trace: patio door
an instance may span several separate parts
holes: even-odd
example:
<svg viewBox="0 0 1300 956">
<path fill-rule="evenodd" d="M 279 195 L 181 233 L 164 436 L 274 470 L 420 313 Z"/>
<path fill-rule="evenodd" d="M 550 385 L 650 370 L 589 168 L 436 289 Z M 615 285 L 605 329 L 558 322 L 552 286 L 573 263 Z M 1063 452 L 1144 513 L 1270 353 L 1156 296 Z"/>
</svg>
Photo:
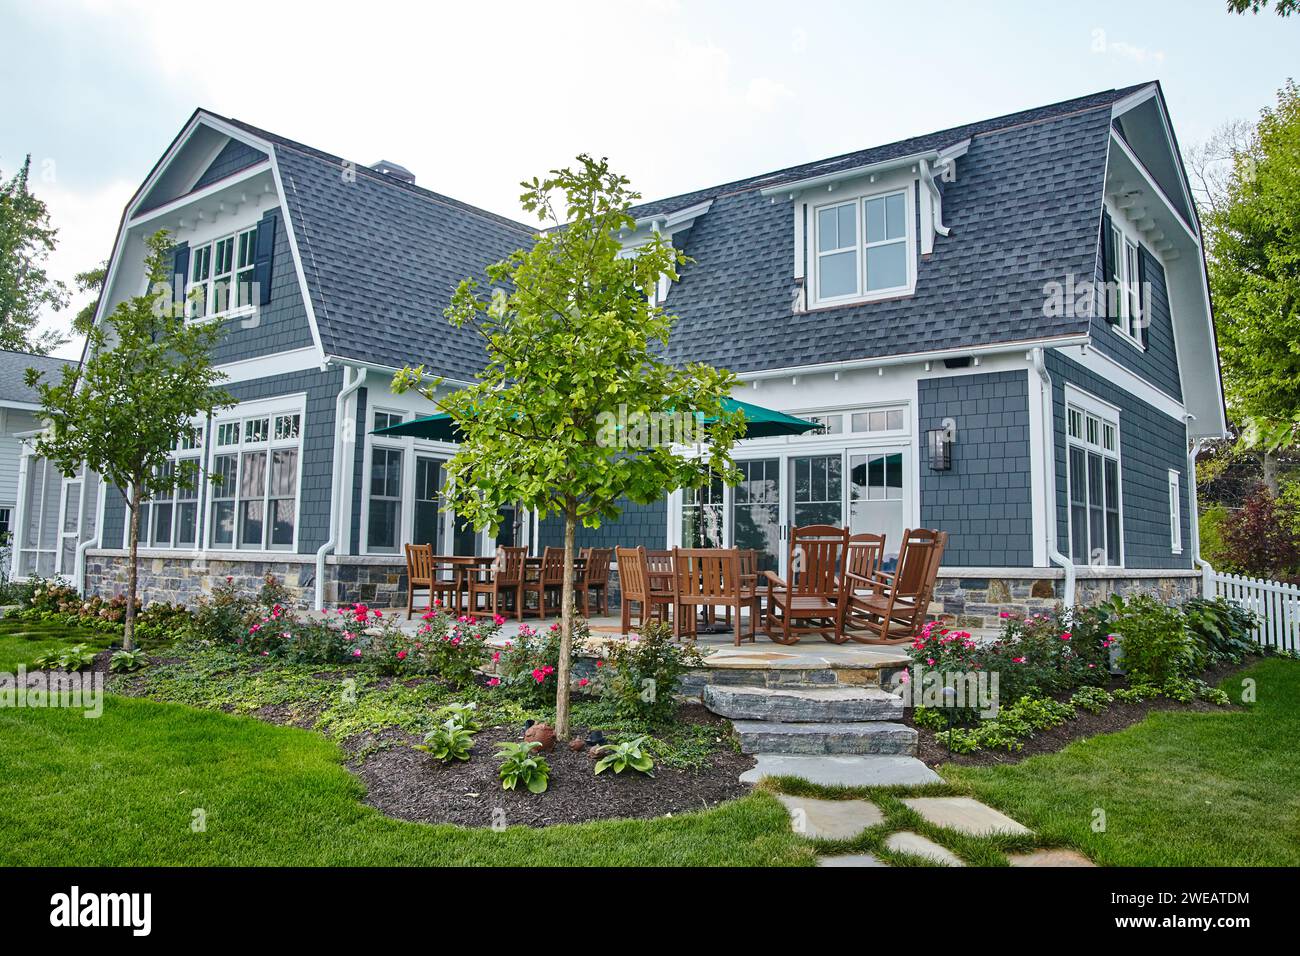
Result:
<svg viewBox="0 0 1300 956">
<path fill-rule="evenodd" d="M 413 509 L 413 522 L 411 540 L 413 544 L 430 544 L 434 554 L 442 554 L 445 537 L 445 515 L 441 512 L 442 496 L 442 486 L 444 478 L 442 459 L 421 455 L 416 456 L 415 486 Z"/>
<path fill-rule="evenodd" d="M 781 565 L 784 533 L 781 504 L 782 490 L 782 459 L 773 457 L 736 462 L 741 475 L 740 481 L 732 490 L 732 543 L 734 547 L 759 551 L 759 570 L 778 570 Z"/>
<path fill-rule="evenodd" d="M 866 451 L 854 451 L 849 454 L 849 526 L 851 533 L 867 532 L 886 535 L 885 567 L 890 570 L 896 560 L 905 525 L 908 476 L 906 465 L 908 451 L 904 448 L 883 448 Z"/>
</svg>

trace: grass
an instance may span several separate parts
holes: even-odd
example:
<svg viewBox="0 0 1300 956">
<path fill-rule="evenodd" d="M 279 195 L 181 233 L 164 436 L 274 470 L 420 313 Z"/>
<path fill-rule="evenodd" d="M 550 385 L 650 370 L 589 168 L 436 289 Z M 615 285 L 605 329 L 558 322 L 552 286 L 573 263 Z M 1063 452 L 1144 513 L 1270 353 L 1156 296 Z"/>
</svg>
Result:
<svg viewBox="0 0 1300 956">
<path fill-rule="evenodd" d="M 62 623 L 18 620 L 13 618 L 0 619 L 0 672 L 13 673 L 20 665 L 30 667 L 33 661 L 45 654 L 83 643 L 93 650 L 104 650 L 116 639 L 114 635 L 86 628 L 74 628 Z"/>
<path fill-rule="evenodd" d="M 6 799 L 0 803 L 0 865 L 575 865 L 622 866 L 808 865 L 814 860 L 810 847 L 790 830 L 785 809 L 768 793 L 758 793 L 709 811 L 669 819 L 605 821 L 537 830 L 518 826 L 498 832 L 394 821 L 361 804 L 362 784 L 342 767 L 338 745 L 312 732 L 185 706 L 109 695 L 102 718 L 88 720 L 75 710 L 0 710 L 0 778 L 6 781 Z M 206 830 L 193 832 L 194 811 L 205 811 Z"/>
<path fill-rule="evenodd" d="M 1103 866 L 1300 866 L 1300 762 L 1294 758 L 1300 734 L 1300 663 L 1271 658 L 1226 681 L 1222 686 L 1235 701 L 1241 698 L 1243 678 L 1255 681 L 1257 703 L 1218 712 L 1158 711 L 1124 731 L 1077 741 L 1057 753 L 1033 757 L 1018 764 L 989 767 L 947 765 L 939 770 L 948 781 L 1032 828 L 1046 844 L 1071 844 Z"/>
</svg>

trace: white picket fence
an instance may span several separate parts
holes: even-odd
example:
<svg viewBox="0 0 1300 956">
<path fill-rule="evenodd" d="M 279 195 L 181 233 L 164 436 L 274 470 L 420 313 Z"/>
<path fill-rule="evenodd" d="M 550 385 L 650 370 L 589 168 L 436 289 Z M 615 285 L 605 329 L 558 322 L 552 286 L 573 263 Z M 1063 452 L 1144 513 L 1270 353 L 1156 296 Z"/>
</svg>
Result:
<svg viewBox="0 0 1300 956">
<path fill-rule="evenodd" d="M 1300 651 L 1300 586 L 1214 571 L 1206 574 L 1208 596 L 1222 596 L 1254 612 L 1258 618 L 1254 635 L 1259 644 L 1279 650 Z"/>
</svg>

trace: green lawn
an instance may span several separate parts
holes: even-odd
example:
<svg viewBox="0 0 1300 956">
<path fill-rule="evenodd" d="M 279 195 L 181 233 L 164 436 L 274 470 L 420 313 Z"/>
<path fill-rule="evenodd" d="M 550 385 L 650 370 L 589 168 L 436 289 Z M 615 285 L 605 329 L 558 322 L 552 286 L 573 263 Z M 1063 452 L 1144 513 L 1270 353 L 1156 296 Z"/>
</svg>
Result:
<svg viewBox="0 0 1300 956">
<path fill-rule="evenodd" d="M 45 622 L 32 622 L 14 619 L 0 619 L 0 672 L 14 672 L 20 665 L 30 666 L 35 659 L 47 653 L 82 643 L 96 650 L 107 648 L 114 639 L 113 635 L 88 629 L 73 628 L 61 623 Z"/>
<path fill-rule="evenodd" d="M 178 705 L 109 696 L 101 719 L 88 719 L 72 710 L 0 710 L 0 774 L 6 798 L 0 802 L 0 865 L 678 865 L 808 865 L 813 854 L 789 828 L 785 811 L 773 797 L 761 792 L 711 811 L 649 821 L 609 821 L 536 830 L 520 827 L 498 832 L 396 822 L 361 804 L 362 785 L 341 766 L 338 745 L 312 732 Z M 197 807 L 206 811 L 206 833 L 191 832 L 192 813 Z"/>
<path fill-rule="evenodd" d="M 1243 676 L 1256 680 L 1258 702 L 1248 708 L 1209 713 L 1158 712 L 1123 732 L 1078 741 L 1060 752 L 1001 767 L 943 767 L 940 772 L 950 781 L 1016 818 L 1048 839 L 1075 845 L 1101 865 L 1240 866 L 1300 866 L 1300 671 L 1300 662 L 1271 658 L 1222 684 L 1235 701 L 1240 698 Z M 1093 830 L 1097 810 L 1104 811 L 1104 832 Z"/>
</svg>

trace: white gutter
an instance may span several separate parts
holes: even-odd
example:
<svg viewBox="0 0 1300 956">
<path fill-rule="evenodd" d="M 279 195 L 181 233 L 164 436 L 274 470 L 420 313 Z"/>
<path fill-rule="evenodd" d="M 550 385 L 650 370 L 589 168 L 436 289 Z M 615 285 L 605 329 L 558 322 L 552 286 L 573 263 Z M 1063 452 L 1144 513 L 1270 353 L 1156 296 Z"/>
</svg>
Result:
<svg viewBox="0 0 1300 956">
<path fill-rule="evenodd" d="M 1057 348 L 1089 344 L 1087 333 L 1053 338 L 1045 338 L 894 355 L 876 358 L 856 359 L 738 373 L 738 381 L 749 381 L 828 372 L 839 372 L 913 364 L 926 361 L 940 361 L 950 358 L 972 357 L 1023 351 L 1027 348 L 1053 347 Z M 809 310 L 806 315 L 820 310 Z"/>
<path fill-rule="evenodd" d="M 355 379 L 350 376 L 350 366 L 343 365 L 343 387 L 336 398 L 335 419 L 335 429 L 336 435 L 333 460 L 333 478 L 331 484 L 330 511 L 330 528 L 329 539 L 316 551 L 315 610 L 324 610 L 326 556 L 335 550 L 339 534 L 340 518 L 339 514 L 343 464 L 345 428 L 341 427 L 347 400 L 359 388 L 366 378 L 364 370 L 356 370 Z"/>
<path fill-rule="evenodd" d="M 1042 449 L 1046 463 L 1045 472 L 1048 496 L 1048 506 L 1046 510 L 1046 542 L 1048 558 L 1063 569 L 1064 575 L 1063 605 L 1068 608 L 1074 606 L 1076 589 L 1076 570 L 1072 560 L 1059 551 L 1057 536 L 1057 488 L 1055 472 L 1055 458 L 1053 396 L 1052 380 L 1046 368 L 1043 348 L 1037 347 L 1031 353 L 1034 367 L 1043 384 L 1042 411 L 1043 444 Z"/>
<path fill-rule="evenodd" d="M 92 547 L 100 547 L 102 540 L 103 526 L 107 483 L 101 477 L 97 482 L 97 499 L 95 503 L 96 525 L 96 532 L 93 538 L 80 543 L 76 549 L 74 563 L 74 578 L 75 586 L 79 594 L 86 597 L 85 566 L 85 559 L 87 551 Z M 86 482 L 84 476 L 82 482 L 83 496 Z"/>
<path fill-rule="evenodd" d="M 1190 443 L 1187 458 L 1187 480 L 1189 484 L 1189 505 L 1191 512 L 1189 517 L 1191 557 L 1193 565 L 1201 568 L 1203 585 L 1202 596 L 1208 599 L 1214 598 L 1214 569 L 1202 556 L 1200 550 L 1199 523 L 1199 506 L 1196 482 L 1196 458 L 1204 442 L 1203 438 L 1196 438 Z"/>
</svg>

